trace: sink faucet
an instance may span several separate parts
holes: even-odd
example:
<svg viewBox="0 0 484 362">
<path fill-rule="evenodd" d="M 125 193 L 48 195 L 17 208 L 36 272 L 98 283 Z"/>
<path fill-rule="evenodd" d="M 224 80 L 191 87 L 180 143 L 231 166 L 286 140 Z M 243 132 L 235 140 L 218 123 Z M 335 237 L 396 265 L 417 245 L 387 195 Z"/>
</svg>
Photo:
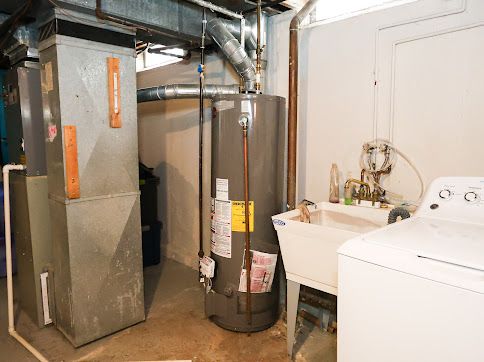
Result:
<svg viewBox="0 0 484 362">
<path fill-rule="evenodd" d="M 346 192 L 350 188 L 352 184 L 359 184 L 360 186 L 359 191 L 358 189 L 357 195 L 358 203 L 360 204 L 362 200 L 366 200 L 373 201 L 374 197 L 372 197 L 372 193 L 370 189 L 370 185 L 366 182 L 362 180 L 359 180 L 351 178 L 346 181 L 346 182 L 344 187 Z M 362 171 L 361 175 L 364 176 L 364 171 Z"/>
</svg>

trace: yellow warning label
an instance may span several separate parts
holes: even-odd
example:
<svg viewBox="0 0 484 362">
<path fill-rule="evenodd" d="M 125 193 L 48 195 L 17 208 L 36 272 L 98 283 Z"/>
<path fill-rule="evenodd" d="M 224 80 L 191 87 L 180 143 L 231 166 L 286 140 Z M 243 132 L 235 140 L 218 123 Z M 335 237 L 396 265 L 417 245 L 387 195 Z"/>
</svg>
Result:
<svg viewBox="0 0 484 362">
<path fill-rule="evenodd" d="M 232 201 L 232 231 L 237 232 L 245 232 L 245 201 Z M 254 202 L 249 200 L 249 220 L 250 232 L 254 232 Z"/>
</svg>

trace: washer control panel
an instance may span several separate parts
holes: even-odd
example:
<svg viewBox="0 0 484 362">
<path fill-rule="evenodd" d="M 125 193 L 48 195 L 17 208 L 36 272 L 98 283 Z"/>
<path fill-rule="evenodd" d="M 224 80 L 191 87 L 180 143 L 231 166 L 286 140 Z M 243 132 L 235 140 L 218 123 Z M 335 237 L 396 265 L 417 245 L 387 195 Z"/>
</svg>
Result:
<svg viewBox="0 0 484 362">
<path fill-rule="evenodd" d="M 422 202 L 415 215 L 426 216 L 449 219 L 457 221 L 484 223 L 484 177 L 442 177 L 434 180 L 428 188 Z"/>
</svg>

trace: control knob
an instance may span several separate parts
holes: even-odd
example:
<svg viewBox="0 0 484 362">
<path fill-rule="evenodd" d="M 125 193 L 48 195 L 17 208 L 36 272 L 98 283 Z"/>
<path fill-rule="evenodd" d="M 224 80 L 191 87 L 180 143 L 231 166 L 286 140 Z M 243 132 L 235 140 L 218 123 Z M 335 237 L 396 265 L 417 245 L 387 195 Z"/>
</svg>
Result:
<svg viewBox="0 0 484 362">
<path fill-rule="evenodd" d="M 452 192 L 448 189 L 444 189 L 439 192 L 439 197 L 446 200 L 450 199 L 452 196 Z"/>
<path fill-rule="evenodd" d="M 479 200 L 479 197 L 475 192 L 471 191 L 469 192 L 468 192 L 464 195 L 464 199 L 468 202 L 475 202 Z"/>
</svg>

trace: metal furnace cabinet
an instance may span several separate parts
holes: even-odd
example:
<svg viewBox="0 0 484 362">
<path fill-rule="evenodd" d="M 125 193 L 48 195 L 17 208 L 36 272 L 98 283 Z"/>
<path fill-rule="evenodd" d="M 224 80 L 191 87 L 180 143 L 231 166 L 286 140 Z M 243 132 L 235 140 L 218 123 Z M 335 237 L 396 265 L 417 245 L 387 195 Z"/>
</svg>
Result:
<svg viewBox="0 0 484 362">
<path fill-rule="evenodd" d="M 136 85 L 134 34 L 100 24 L 100 30 L 90 28 L 90 32 L 79 32 L 79 36 L 100 34 L 99 39 L 80 39 L 62 34 L 63 27 L 56 27 L 57 13 L 50 28 L 48 23 L 44 26 L 39 47 L 40 55 L 49 196 L 53 248 L 53 275 L 55 290 L 55 324 L 75 346 L 79 346 L 144 320 L 144 302 L 138 170 L 138 155 Z M 113 127 L 110 120 L 113 104 L 110 99 L 113 81 L 108 64 L 111 58 L 117 59 L 118 67 L 114 80 L 114 106 L 121 121 L 120 127 Z M 72 196 L 68 184 L 76 181 L 78 196 Z M 129 39 L 126 44 L 109 45 L 110 40 Z M 80 24 L 70 23 L 70 27 L 74 29 Z M 73 175 L 73 161 L 77 169 Z M 116 36 L 105 36 L 108 32 Z M 84 24 L 83 27 L 95 28 Z"/>
</svg>

